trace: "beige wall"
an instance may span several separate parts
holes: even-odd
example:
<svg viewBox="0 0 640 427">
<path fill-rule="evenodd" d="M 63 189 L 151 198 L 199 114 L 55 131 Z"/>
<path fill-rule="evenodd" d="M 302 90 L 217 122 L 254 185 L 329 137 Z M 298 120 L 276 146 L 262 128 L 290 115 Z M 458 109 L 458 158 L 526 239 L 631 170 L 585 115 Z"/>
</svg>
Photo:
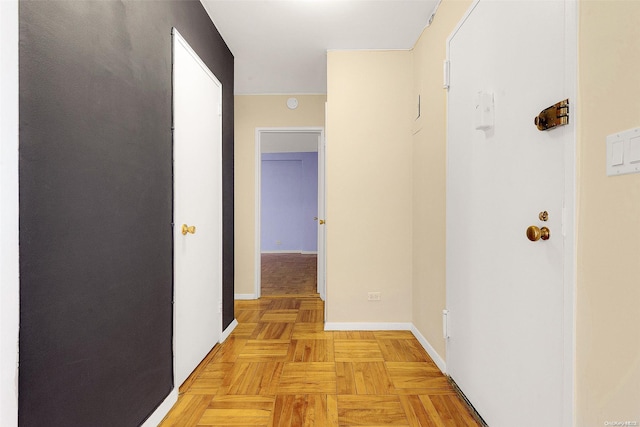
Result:
<svg viewBox="0 0 640 427">
<path fill-rule="evenodd" d="M 411 322 L 411 264 L 412 226 L 411 125 L 413 118 L 411 91 L 412 86 L 411 55 L 409 51 L 361 51 L 357 52 L 328 52 L 327 148 L 327 322 Z M 381 292 L 381 302 L 369 302 L 366 297 L 369 291 Z"/>
<path fill-rule="evenodd" d="M 255 142 L 255 131 L 257 127 L 323 127 L 326 95 L 241 95 L 235 97 L 235 149 L 234 153 L 235 205 L 235 294 L 254 294 L 255 290 Z M 298 108 L 294 110 L 287 109 L 286 100 L 291 96 L 295 96 L 299 102 Z"/>
<path fill-rule="evenodd" d="M 425 30 L 413 49 L 414 99 L 420 94 L 421 106 L 421 116 L 413 124 L 413 269 L 412 273 L 413 293 L 413 323 L 441 357 L 445 358 L 445 341 L 442 337 L 442 311 L 446 305 L 445 257 L 446 135 L 446 92 L 443 88 L 442 68 L 446 55 L 446 40 L 471 4 L 471 0 L 458 1 L 443 1 L 431 26 Z"/>
<path fill-rule="evenodd" d="M 640 174 L 607 178 L 605 168 L 605 139 L 608 134 L 640 126 L 640 1 L 581 1 L 579 5 L 579 134 L 577 335 L 576 375 L 577 381 L 577 426 L 603 426 L 606 421 L 640 421 Z"/>
</svg>

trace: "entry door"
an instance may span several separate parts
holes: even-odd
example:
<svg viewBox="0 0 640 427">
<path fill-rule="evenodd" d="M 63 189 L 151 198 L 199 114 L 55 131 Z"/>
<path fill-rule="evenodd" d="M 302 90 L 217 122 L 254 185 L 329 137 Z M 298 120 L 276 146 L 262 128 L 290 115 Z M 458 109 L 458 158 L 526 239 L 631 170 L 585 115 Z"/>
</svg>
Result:
<svg viewBox="0 0 640 427">
<path fill-rule="evenodd" d="M 561 1 L 497 1 L 481 0 L 449 41 L 450 83 L 448 102 L 447 245 L 447 299 L 449 334 L 447 345 L 447 370 L 488 424 L 493 427 L 514 426 L 550 427 L 563 425 L 565 371 L 564 334 L 564 259 L 563 214 L 565 147 L 572 142 L 572 126 L 567 126 L 540 132 L 534 124 L 534 117 L 543 109 L 569 97 L 565 63 L 565 3 Z M 489 122 L 476 119 L 476 108 L 489 108 L 493 97 L 495 125 L 491 128 L 475 129 Z M 529 226 L 550 229 L 550 240 L 529 241 L 525 232 Z M 479 101 L 478 91 L 486 93 L 484 107 Z M 542 221 L 538 214 L 548 212 L 548 221 Z"/>
<path fill-rule="evenodd" d="M 221 310 L 222 280 L 222 187 L 221 110 L 222 88 L 220 83 L 174 28 L 173 46 L 174 50 L 174 198 L 174 309 L 175 383 L 178 387 L 190 374 L 219 340 L 222 330 Z"/>
</svg>

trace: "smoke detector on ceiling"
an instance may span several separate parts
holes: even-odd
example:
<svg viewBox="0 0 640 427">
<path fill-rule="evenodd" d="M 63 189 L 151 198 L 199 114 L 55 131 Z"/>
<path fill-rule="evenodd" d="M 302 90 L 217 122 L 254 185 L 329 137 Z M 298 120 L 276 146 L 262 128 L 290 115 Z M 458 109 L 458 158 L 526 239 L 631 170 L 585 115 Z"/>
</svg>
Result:
<svg viewBox="0 0 640 427">
<path fill-rule="evenodd" d="M 293 97 L 287 99 L 287 107 L 292 110 L 296 109 L 298 106 L 298 102 L 297 98 Z"/>
</svg>

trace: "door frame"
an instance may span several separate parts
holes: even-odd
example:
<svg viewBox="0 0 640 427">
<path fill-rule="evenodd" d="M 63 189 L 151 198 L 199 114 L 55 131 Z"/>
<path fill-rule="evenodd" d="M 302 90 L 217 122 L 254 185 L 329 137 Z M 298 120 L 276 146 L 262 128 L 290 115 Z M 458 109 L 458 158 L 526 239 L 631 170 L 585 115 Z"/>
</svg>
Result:
<svg viewBox="0 0 640 427">
<path fill-rule="evenodd" d="M 261 294 L 261 153 L 262 144 L 261 140 L 262 134 L 273 133 L 305 133 L 318 134 L 318 218 L 324 218 L 325 213 L 320 210 L 324 210 L 326 197 L 325 174 L 325 135 L 324 127 L 258 127 L 255 131 L 255 252 L 254 256 L 255 272 L 254 292 L 255 298 L 260 298 Z M 321 239 L 318 239 L 318 249 L 317 290 L 322 300 L 326 300 L 326 270 L 320 266 L 326 266 L 326 263 L 320 263 L 321 259 L 326 259 L 326 244 L 321 245 Z M 325 227 L 319 227 L 317 232 L 326 234 Z"/>
<path fill-rule="evenodd" d="M 577 275 L 576 271 L 577 261 L 576 230 L 576 158 L 577 136 L 576 118 L 578 117 L 577 106 L 578 58 L 578 2 L 571 0 L 564 0 L 565 20 L 565 31 L 564 48 L 566 53 L 565 62 L 565 84 L 570 101 L 570 120 L 567 127 L 571 133 L 569 143 L 565 145 L 564 160 L 564 183 L 562 233 L 564 238 L 563 271 L 563 329 L 564 333 L 563 352 L 563 408 L 562 425 L 573 426 L 575 422 L 576 405 L 575 401 L 576 379 L 575 375 L 576 329 L 576 299 Z M 475 0 L 448 37 L 446 43 L 445 77 L 444 86 L 448 94 L 448 68 L 450 57 L 450 43 L 480 2 L 489 0 Z M 447 164 L 449 160 L 448 151 L 449 137 L 448 133 L 449 123 L 449 100 L 447 96 Z M 446 351 L 449 352 L 449 342 L 445 339 Z M 446 285 L 447 290 L 451 285 L 447 278 Z"/>
</svg>

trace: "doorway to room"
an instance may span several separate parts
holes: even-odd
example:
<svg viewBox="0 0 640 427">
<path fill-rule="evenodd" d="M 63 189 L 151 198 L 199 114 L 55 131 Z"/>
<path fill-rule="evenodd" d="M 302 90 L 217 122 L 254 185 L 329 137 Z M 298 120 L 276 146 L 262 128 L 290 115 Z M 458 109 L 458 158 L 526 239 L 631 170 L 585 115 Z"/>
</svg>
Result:
<svg viewBox="0 0 640 427">
<path fill-rule="evenodd" d="M 256 131 L 256 296 L 299 295 L 318 295 L 325 299 L 324 273 L 325 269 L 324 242 L 324 137 L 322 128 L 261 128 Z"/>
</svg>

